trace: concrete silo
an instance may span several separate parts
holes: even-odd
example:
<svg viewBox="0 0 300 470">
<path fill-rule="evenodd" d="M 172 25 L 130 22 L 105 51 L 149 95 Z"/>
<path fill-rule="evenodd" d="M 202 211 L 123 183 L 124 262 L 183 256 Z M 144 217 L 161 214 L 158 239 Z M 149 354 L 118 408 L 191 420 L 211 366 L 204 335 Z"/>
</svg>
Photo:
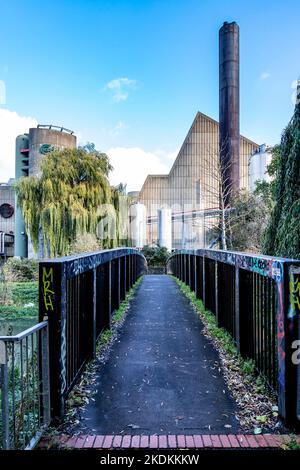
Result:
<svg viewBox="0 0 300 470">
<path fill-rule="evenodd" d="M 129 208 L 129 228 L 131 244 L 134 247 L 138 248 L 142 248 L 146 243 L 147 238 L 146 235 L 146 225 L 147 221 L 146 214 L 146 205 L 139 203 L 133 203 Z"/>
<path fill-rule="evenodd" d="M 40 165 L 42 158 L 53 150 L 62 150 L 66 148 L 76 148 L 76 137 L 73 132 L 66 129 L 50 125 L 38 125 L 37 128 L 29 128 L 29 176 L 39 176 L 40 172 Z"/>
<path fill-rule="evenodd" d="M 162 208 L 158 209 L 158 218 L 157 216 L 158 224 L 158 245 L 161 247 L 167 248 L 169 252 L 170 251 L 172 250 L 172 213 L 170 208 Z"/>
<path fill-rule="evenodd" d="M 249 167 L 249 190 L 252 191 L 255 189 L 256 183 L 258 181 L 270 181 L 270 177 L 267 173 L 267 166 L 271 163 L 272 157 L 272 149 L 264 144 L 258 147 L 252 154 L 250 158 Z"/>
</svg>

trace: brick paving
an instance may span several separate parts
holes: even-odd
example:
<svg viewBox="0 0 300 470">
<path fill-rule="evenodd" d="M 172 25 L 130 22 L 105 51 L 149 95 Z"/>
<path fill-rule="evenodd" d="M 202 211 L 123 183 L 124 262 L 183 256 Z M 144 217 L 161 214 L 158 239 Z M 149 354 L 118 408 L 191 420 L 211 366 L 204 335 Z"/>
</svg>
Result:
<svg viewBox="0 0 300 470">
<path fill-rule="evenodd" d="M 125 435 L 109 435 L 105 436 L 101 435 L 94 436 L 88 435 L 82 435 L 75 437 L 69 437 L 64 435 L 48 440 L 46 438 L 39 443 L 39 449 L 51 448 L 51 444 L 56 444 L 55 448 L 68 449 L 81 449 L 85 450 L 92 449 L 159 449 L 225 449 L 277 449 L 289 443 L 291 439 L 289 435 L 273 435 L 269 434 L 253 435 L 202 435 L 198 434 L 193 436 L 189 435 Z M 300 446 L 300 435 L 296 439 Z"/>
</svg>

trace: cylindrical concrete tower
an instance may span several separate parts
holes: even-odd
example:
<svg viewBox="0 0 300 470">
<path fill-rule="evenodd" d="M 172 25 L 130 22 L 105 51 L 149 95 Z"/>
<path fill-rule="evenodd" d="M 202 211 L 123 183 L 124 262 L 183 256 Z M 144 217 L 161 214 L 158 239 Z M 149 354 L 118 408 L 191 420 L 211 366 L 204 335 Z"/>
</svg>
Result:
<svg viewBox="0 0 300 470">
<path fill-rule="evenodd" d="M 147 221 L 146 214 L 146 205 L 139 203 L 133 203 L 129 208 L 129 224 L 131 244 L 134 247 L 139 248 L 143 248 L 146 244 L 146 225 Z"/>
<path fill-rule="evenodd" d="M 40 176 L 40 164 L 43 157 L 54 149 L 75 148 L 76 146 L 76 136 L 72 132 L 68 132 L 64 129 L 58 130 L 56 126 L 44 126 L 35 128 L 29 128 L 29 176 Z"/>
<path fill-rule="evenodd" d="M 18 180 L 19 178 L 28 176 L 29 168 L 29 138 L 28 134 L 17 136 L 16 141 L 15 168 L 15 179 Z M 24 220 L 22 214 L 21 209 L 18 207 L 16 199 L 15 208 L 15 222 L 14 255 L 20 257 L 28 257 L 28 246 Z"/>
<path fill-rule="evenodd" d="M 222 181 L 226 197 L 225 203 L 228 204 L 231 195 L 239 191 L 240 171 L 240 140 L 239 117 L 239 27 L 236 22 L 230 23 L 225 22 L 219 32 L 219 126 L 220 148 L 220 154 L 222 169 Z"/>
<path fill-rule="evenodd" d="M 172 213 L 170 208 L 162 208 L 158 210 L 158 243 L 160 247 L 162 247 L 167 248 L 168 252 L 172 250 Z"/>
</svg>

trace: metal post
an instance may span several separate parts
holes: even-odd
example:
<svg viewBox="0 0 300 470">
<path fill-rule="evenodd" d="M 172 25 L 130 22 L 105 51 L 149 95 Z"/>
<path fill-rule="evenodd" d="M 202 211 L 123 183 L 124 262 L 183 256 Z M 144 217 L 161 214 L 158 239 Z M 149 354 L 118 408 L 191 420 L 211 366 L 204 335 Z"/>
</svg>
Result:
<svg viewBox="0 0 300 470">
<path fill-rule="evenodd" d="M 194 291 L 197 298 L 197 294 L 198 286 L 197 288 L 198 283 L 197 270 L 197 255 L 194 255 L 194 261 L 193 265 L 194 269 Z"/>
<path fill-rule="evenodd" d="M 92 273 L 93 286 L 92 287 L 92 302 L 93 310 L 92 331 L 92 355 L 95 359 L 96 355 L 96 349 L 97 333 L 96 329 L 97 321 L 97 272 L 96 268 L 93 268 Z"/>
<path fill-rule="evenodd" d="M 205 265 L 205 255 L 203 252 L 203 262 L 202 266 L 203 272 L 203 300 L 202 298 L 203 302 L 204 308 L 206 307 L 206 283 L 205 272 L 206 274 Z"/>
<path fill-rule="evenodd" d="M 117 260 L 117 296 L 117 306 L 116 308 L 118 309 L 120 305 L 121 291 L 121 260 L 119 257 Z"/>
<path fill-rule="evenodd" d="M 135 270 L 136 266 L 135 264 L 136 262 L 136 255 L 133 254 L 132 258 L 133 270 L 132 285 L 135 283 L 136 277 L 136 268 Z"/>
<path fill-rule="evenodd" d="M 240 303 L 239 299 L 240 295 L 239 290 L 239 276 L 240 272 L 239 268 L 236 264 L 235 267 L 235 321 L 236 341 L 236 346 L 239 353 L 240 351 Z"/>
<path fill-rule="evenodd" d="M 220 326 L 219 312 L 218 293 L 218 262 L 219 261 L 215 260 L 215 298 L 215 312 L 217 325 Z"/>
<path fill-rule="evenodd" d="M 42 379 L 41 383 L 42 387 L 42 408 L 43 424 L 46 425 L 50 423 L 51 417 L 50 387 L 49 361 L 49 344 L 48 327 L 44 327 L 41 332 L 41 357 Z"/>
<path fill-rule="evenodd" d="M 131 287 L 133 286 L 134 282 L 134 255 L 131 255 L 131 274 L 132 272 L 131 277 Z"/>
<path fill-rule="evenodd" d="M 60 417 L 64 415 L 65 399 L 64 394 L 67 388 L 66 365 L 67 348 L 66 327 L 66 293 L 67 289 L 65 271 L 65 265 L 62 263 L 45 263 L 41 262 L 39 265 L 39 321 L 48 320 L 49 332 L 49 343 L 51 398 L 51 417 Z"/>
<path fill-rule="evenodd" d="M 182 254 L 180 255 L 181 259 L 180 263 L 181 265 L 181 274 L 180 279 L 183 283 L 184 282 L 185 276 L 184 258 L 184 255 Z"/>
<path fill-rule="evenodd" d="M 131 257 L 130 253 L 127 257 L 127 278 L 128 276 L 127 285 L 126 291 L 127 293 L 130 289 L 131 285 L 130 286 L 131 274 Z"/>
<path fill-rule="evenodd" d="M 8 373 L 7 354 L 6 345 L 4 341 L 0 341 L 0 359 L 1 375 L 0 379 L 1 399 L 2 424 L 2 445 L 4 450 L 10 449 L 10 444 L 9 421 L 9 394 L 8 377 Z"/>
<path fill-rule="evenodd" d="M 108 314 L 108 322 L 109 320 L 108 326 L 109 330 L 111 328 L 111 324 L 112 304 L 112 272 L 111 261 L 109 261 L 108 264 L 107 277 L 108 275 L 107 282 L 107 294 Z"/>
<path fill-rule="evenodd" d="M 122 272 L 122 291 L 121 296 L 122 300 L 124 300 L 126 295 L 127 276 L 127 269 L 126 265 L 127 261 L 127 257 L 125 256 L 123 256 L 122 259 L 122 263 L 123 267 Z"/>
</svg>

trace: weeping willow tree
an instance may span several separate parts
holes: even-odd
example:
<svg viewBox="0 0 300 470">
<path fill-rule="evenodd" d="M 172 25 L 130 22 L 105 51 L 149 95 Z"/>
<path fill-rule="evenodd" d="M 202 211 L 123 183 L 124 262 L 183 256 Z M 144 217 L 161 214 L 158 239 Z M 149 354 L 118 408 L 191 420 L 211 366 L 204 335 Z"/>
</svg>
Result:
<svg viewBox="0 0 300 470">
<path fill-rule="evenodd" d="M 99 221 L 97 229 L 97 236 L 101 240 L 103 248 L 114 248 L 118 246 L 128 246 L 128 215 L 129 205 L 131 200 L 126 193 L 126 185 L 121 183 L 117 186 L 111 187 L 111 197 L 110 204 L 105 204 L 100 207 L 98 211 Z"/>
<path fill-rule="evenodd" d="M 290 122 L 282 135 L 281 143 L 277 150 L 276 175 L 274 185 L 275 205 L 271 215 L 271 219 L 265 235 L 264 250 L 266 254 L 281 256 L 286 257 L 300 258 L 300 86 L 298 86 L 297 93 L 297 101 L 294 114 Z"/>
<path fill-rule="evenodd" d="M 66 255 L 69 251 L 70 244 L 82 234 L 87 233 L 95 233 L 99 219 L 105 215 L 99 213 L 99 207 L 111 203 L 112 195 L 108 180 L 108 174 L 111 169 L 107 155 L 96 151 L 92 143 L 77 149 L 65 149 L 60 151 L 56 150 L 44 157 L 41 166 L 41 177 L 30 176 L 20 179 L 16 185 L 17 200 L 24 217 L 27 232 L 30 236 L 35 251 L 42 257 L 46 256 L 53 257 Z"/>
</svg>

